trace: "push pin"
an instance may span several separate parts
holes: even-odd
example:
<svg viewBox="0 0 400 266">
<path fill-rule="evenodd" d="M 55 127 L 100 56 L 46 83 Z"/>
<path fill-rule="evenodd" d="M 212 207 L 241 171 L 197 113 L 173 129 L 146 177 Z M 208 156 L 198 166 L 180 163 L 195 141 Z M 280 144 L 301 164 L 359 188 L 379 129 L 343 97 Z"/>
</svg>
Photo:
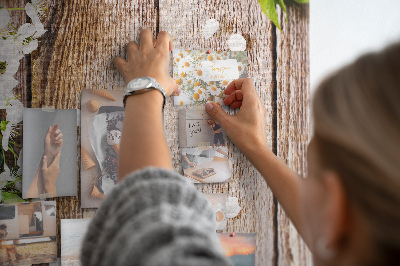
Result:
<svg viewBox="0 0 400 266">
<path fill-rule="evenodd" d="M 234 237 L 235 235 L 235 233 L 233 231 L 230 235 L 230 237 Z"/>
<path fill-rule="evenodd" d="M 211 50 L 209 48 L 206 53 L 209 54 L 211 53 Z"/>
</svg>

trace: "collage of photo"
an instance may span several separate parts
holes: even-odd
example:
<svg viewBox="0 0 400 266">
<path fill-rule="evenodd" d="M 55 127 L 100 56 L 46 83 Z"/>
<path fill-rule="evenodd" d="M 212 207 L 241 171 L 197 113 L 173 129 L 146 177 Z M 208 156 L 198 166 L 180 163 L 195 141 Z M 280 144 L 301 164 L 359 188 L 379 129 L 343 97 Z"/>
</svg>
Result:
<svg viewBox="0 0 400 266">
<path fill-rule="evenodd" d="M 77 179 L 78 163 L 80 163 L 80 190 L 81 208 L 97 208 L 117 184 L 118 178 L 118 161 L 123 120 L 125 110 L 123 106 L 123 90 L 83 89 L 81 93 L 81 106 L 80 113 L 75 109 L 23 108 L 23 153 L 21 150 L 22 164 L 22 199 L 44 199 L 69 196 L 77 196 L 78 188 Z M 56 203 L 52 201 L 34 201 L 0 205 L 0 235 L 1 247 L 0 264 L 21 265 L 43 263 L 53 263 L 57 262 L 56 221 Z M 195 183 L 221 183 L 230 181 L 231 175 L 227 145 L 227 136 L 221 125 L 204 110 L 192 110 L 182 107 L 178 111 L 179 134 L 182 174 Z M 246 74 L 245 53 L 215 52 L 206 58 L 206 62 L 201 62 L 200 51 L 187 52 L 183 57 L 182 50 L 173 51 L 182 61 L 174 60 L 174 68 L 184 62 L 186 68 L 188 63 L 193 64 L 193 69 L 187 68 L 184 73 L 180 71 L 173 75 L 180 75 L 184 90 L 182 95 L 174 96 L 176 105 L 199 105 L 206 94 L 209 100 L 219 102 L 224 89 L 230 80 Z M 85 219 L 61 219 L 61 265 L 80 265 L 80 247 L 90 221 Z M 227 220 L 237 215 L 240 209 L 237 203 L 236 212 L 227 213 L 233 206 L 227 206 L 227 194 L 205 194 L 214 208 L 218 234 L 224 232 L 227 227 Z M 194 101 L 188 101 L 180 97 L 188 92 Z M 196 73 L 197 77 L 193 81 L 187 80 Z M 219 73 L 218 67 L 225 70 Z M 224 243 L 233 243 L 230 239 Z M 227 71 L 227 66 L 234 67 Z"/>
</svg>

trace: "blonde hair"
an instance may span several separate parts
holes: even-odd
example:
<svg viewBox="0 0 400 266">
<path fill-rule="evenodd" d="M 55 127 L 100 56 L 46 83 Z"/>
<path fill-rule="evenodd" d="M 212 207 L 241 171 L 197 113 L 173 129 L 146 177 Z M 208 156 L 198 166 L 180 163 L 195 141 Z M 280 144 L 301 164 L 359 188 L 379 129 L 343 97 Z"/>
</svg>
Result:
<svg viewBox="0 0 400 266">
<path fill-rule="evenodd" d="M 380 263 L 393 264 L 400 264 L 400 131 L 400 43 L 389 46 L 381 52 L 367 54 L 328 77 L 320 84 L 314 96 L 313 103 L 314 129 L 314 139 L 322 165 L 335 171 L 339 174 L 347 195 L 352 204 L 361 211 L 372 229 L 371 233 Z"/>
</svg>

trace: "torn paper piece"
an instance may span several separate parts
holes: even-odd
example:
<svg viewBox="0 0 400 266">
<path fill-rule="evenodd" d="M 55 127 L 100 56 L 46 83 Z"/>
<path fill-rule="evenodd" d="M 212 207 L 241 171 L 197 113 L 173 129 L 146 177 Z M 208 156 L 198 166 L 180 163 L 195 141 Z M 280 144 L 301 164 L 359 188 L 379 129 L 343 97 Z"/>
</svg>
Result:
<svg viewBox="0 0 400 266">
<path fill-rule="evenodd" d="M 217 20 L 213 19 L 209 19 L 204 26 L 202 31 L 205 38 L 209 38 L 213 36 L 213 35 L 219 28 L 219 22 Z"/>
<path fill-rule="evenodd" d="M 228 46 L 231 51 L 245 51 L 246 49 L 246 40 L 239 34 L 232 34 L 227 41 Z"/>
<path fill-rule="evenodd" d="M 241 208 L 238 202 L 238 198 L 236 197 L 228 197 L 226 201 L 226 217 L 229 218 L 233 218 L 237 216 L 241 210 Z"/>
</svg>

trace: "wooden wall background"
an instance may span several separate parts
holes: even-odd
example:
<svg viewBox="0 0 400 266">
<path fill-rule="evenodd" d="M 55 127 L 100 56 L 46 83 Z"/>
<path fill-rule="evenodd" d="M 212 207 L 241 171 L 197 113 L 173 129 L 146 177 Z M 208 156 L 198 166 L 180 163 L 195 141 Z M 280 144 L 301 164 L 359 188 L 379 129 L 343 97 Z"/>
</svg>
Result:
<svg viewBox="0 0 400 266">
<path fill-rule="evenodd" d="M 147 28 L 155 32 L 166 30 L 174 37 L 174 48 L 228 50 L 227 39 L 233 33 L 241 34 L 246 40 L 248 56 L 248 76 L 252 78 L 259 94 L 267 109 L 267 133 L 270 148 L 295 171 L 304 176 L 307 172 L 306 151 L 309 135 L 309 5 L 287 5 L 288 19 L 280 32 L 263 14 L 257 0 L 98 0 L 94 1 L 80 0 L 48 0 L 48 14 L 42 21 L 47 32 L 43 35 L 38 49 L 21 60 L 20 68 L 16 76 L 20 84 L 14 89 L 15 93 L 21 94 L 24 107 L 40 108 L 44 105 L 60 108 L 80 108 L 80 91 L 86 88 L 123 89 L 123 79 L 111 63 L 114 56 L 125 56 L 125 47 L 128 41 L 135 39 L 142 28 Z M 230 142 L 228 147 L 233 181 L 229 183 L 198 185 L 199 190 L 208 193 L 225 193 L 230 196 L 238 197 L 242 210 L 238 216 L 228 220 L 227 232 L 257 232 L 256 265 L 311 265 L 311 255 L 259 173 Z M 89 218 L 95 214 L 95 209 L 80 209 L 80 190 L 78 185 L 78 196 L 57 198 L 58 254 L 60 258 L 60 219 Z M 179 107 L 174 107 L 171 98 L 167 103 L 164 114 L 166 134 L 171 151 L 175 170 L 180 171 L 180 153 L 178 149 L 177 112 Z M 213 18 L 220 22 L 220 28 L 209 40 L 202 37 L 201 30 L 206 21 Z M 24 11 L 11 11 L 13 24 L 18 27 L 29 20 Z M 0 0 L 0 7 L 24 7 L 27 0 Z M 279 11 L 281 25 L 285 19 L 283 13 Z"/>
</svg>

